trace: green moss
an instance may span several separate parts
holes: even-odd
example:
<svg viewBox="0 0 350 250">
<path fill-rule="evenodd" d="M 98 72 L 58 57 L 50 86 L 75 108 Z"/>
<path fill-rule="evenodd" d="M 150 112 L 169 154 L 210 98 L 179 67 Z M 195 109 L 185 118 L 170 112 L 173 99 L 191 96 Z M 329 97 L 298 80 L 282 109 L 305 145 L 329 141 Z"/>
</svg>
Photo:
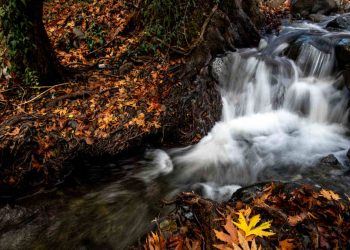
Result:
<svg viewBox="0 0 350 250">
<path fill-rule="evenodd" d="M 36 72 L 30 69 L 29 64 L 26 59 L 30 50 L 33 49 L 34 43 L 33 45 L 28 36 L 30 34 L 32 27 L 32 23 L 28 22 L 28 17 L 24 14 L 28 3 L 26 0 L 8 0 L 0 6 L 0 28 L 1 26 L 0 38 L 2 42 L 7 49 L 6 54 L 7 58 L 12 62 L 11 66 L 10 71 L 13 72 L 24 81 L 25 84 L 30 85 L 34 85 L 38 83 L 38 78 Z M 22 54 L 19 57 L 19 51 Z"/>
</svg>

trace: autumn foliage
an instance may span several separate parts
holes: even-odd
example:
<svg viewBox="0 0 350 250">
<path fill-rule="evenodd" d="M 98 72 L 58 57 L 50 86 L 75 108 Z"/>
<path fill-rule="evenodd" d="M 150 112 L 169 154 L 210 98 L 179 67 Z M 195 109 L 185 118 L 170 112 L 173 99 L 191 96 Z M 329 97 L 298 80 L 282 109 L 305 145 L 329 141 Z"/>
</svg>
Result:
<svg viewBox="0 0 350 250">
<path fill-rule="evenodd" d="M 67 173 L 62 172 L 62 163 L 73 158 L 79 153 L 87 153 L 95 155 L 106 154 L 117 154 L 132 146 L 137 147 L 136 141 L 145 136 L 152 134 L 160 128 L 162 117 L 166 110 L 161 100 L 169 94 L 166 83 L 172 81 L 172 74 L 168 70 L 182 60 L 171 60 L 159 51 L 157 55 L 138 54 L 137 50 L 144 32 L 133 26 L 133 19 L 137 6 L 127 1 L 72 1 L 55 0 L 44 3 L 44 21 L 49 37 L 61 64 L 67 69 L 68 81 L 52 86 L 36 86 L 25 89 L 13 75 L 6 74 L 0 80 L 0 157 L 1 161 L 0 178 L 0 186 L 17 186 L 27 179 L 28 174 L 35 173 L 43 184 L 61 181 Z"/>
<path fill-rule="evenodd" d="M 350 235 L 350 197 L 343 197 L 333 191 L 306 185 L 273 183 L 265 185 L 257 186 L 239 190 L 234 194 L 230 201 L 219 204 L 202 198 L 192 193 L 182 193 L 173 203 L 176 207 L 176 211 L 167 218 L 157 222 L 158 232 L 148 236 L 144 245 L 144 249 L 214 249 L 227 250 L 232 249 L 236 250 L 271 249 L 289 250 L 298 249 L 349 249 Z"/>
</svg>

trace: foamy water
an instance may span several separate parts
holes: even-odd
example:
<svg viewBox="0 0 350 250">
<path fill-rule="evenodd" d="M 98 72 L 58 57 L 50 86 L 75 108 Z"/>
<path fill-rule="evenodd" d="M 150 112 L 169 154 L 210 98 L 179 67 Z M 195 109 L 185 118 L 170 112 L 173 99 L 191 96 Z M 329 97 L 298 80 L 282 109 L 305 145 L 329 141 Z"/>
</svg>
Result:
<svg viewBox="0 0 350 250">
<path fill-rule="evenodd" d="M 184 150 L 180 153 L 176 152 L 173 161 L 176 167 L 176 178 L 178 182 L 189 183 L 202 183 L 206 188 L 206 192 L 210 198 L 212 182 L 217 186 L 224 187 L 231 185 L 245 185 L 265 180 L 258 177 L 260 173 L 269 168 L 286 168 L 292 166 L 298 169 L 313 166 L 323 157 L 333 153 L 339 156 L 345 153 L 350 146 L 350 142 L 347 136 L 348 110 L 348 89 L 337 87 L 335 51 L 331 45 L 327 46 L 307 39 L 300 45 L 297 57 L 294 61 L 284 56 L 290 45 L 282 36 L 261 43 L 260 50 L 256 49 L 244 50 L 228 54 L 221 58 L 217 58 L 213 63 L 213 73 L 220 81 L 223 105 L 222 118 L 214 127 L 207 136 L 196 145 Z M 320 37 L 329 36 L 329 32 L 318 26 L 303 23 L 295 28 L 288 28 L 285 37 L 293 37 L 293 33 L 301 34 L 300 30 L 309 29 L 312 34 L 316 32 Z"/>
</svg>

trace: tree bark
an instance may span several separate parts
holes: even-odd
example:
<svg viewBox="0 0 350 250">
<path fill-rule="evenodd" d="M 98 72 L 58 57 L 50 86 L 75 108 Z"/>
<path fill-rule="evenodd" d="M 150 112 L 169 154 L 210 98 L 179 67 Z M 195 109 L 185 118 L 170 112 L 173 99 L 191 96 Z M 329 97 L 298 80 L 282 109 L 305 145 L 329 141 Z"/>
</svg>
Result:
<svg viewBox="0 0 350 250">
<path fill-rule="evenodd" d="M 27 27 L 23 28 L 23 32 L 26 32 L 25 36 L 29 39 L 29 48 L 23 48 L 23 51 L 18 50 L 11 64 L 16 65 L 16 70 L 19 75 L 23 74 L 28 67 L 31 72 L 35 72 L 39 79 L 40 83 L 50 84 L 62 79 L 62 69 L 51 45 L 43 23 L 43 0 L 26 0 L 26 4 L 23 8 L 23 12 L 19 9 L 14 15 L 23 15 L 26 17 L 24 18 L 9 17 L 14 23 L 14 28 L 23 25 L 15 22 L 23 22 L 25 19 Z M 10 1 L 1 0 L 0 3 L 4 5 L 9 4 Z M 22 0 L 17 0 L 19 7 Z M 8 39 L 7 43 L 11 43 L 11 39 Z M 17 38 L 11 38 L 14 40 Z"/>
<path fill-rule="evenodd" d="M 30 38 L 35 46 L 33 50 L 29 54 L 28 62 L 31 69 L 36 71 L 38 74 L 40 82 L 50 83 L 61 79 L 62 75 L 62 69 L 54 52 L 51 45 L 42 20 L 43 16 L 43 0 L 33 0 L 28 4 L 27 11 L 29 20 L 33 23 L 33 31 Z"/>
</svg>

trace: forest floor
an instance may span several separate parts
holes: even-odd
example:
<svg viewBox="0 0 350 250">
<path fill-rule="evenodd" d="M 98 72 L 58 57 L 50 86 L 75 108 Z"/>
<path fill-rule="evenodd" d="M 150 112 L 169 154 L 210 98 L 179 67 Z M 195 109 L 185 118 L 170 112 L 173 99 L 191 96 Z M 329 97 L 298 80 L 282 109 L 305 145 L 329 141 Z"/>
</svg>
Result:
<svg viewBox="0 0 350 250">
<path fill-rule="evenodd" d="M 64 169 L 64 163 L 82 153 L 93 155 L 115 155 L 141 145 L 146 136 L 161 135 L 164 128 L 163 120 L 169 109 L 163 102 L 170 96 L 171 86 L 179 83 L 173 71 L 186 64 L 186 56 L 170 56 L 169 50 L 144 42 L 145 31 L 135 23 L 135 11 L 138 7 L 138 1 L 110 0 L 97 1 L 53 0 L 45 3 L 44 22 L 53 47 L 62 65 L 69 70 L 70 77 L 61 84 L 44 86 L 40 85 L 24 89 L 14 76 L 3 70 L 0 80 L 0 185 L 1 193 L 15 195 L 24 191 L 32 192 L 43 187 L 64 181 L 69 171 Z M 218 249 L 258 249 L 258 245 L 265 248 L 298 249 L 305 247 L 343 249 L 350 246 L 341 243 L 348 241 L 350 226 L 349 197 L 342 197 L 330 190 L 316 190 L 307 186 L 294 187 L 278 184 L 267 184 L 244 198 L 240 192 L 230 202 L 219 204 L 189 193 L 181 194 L 173 203 L 177 209 L 164 221 L 158 223 L 158 231 L 146 238 L 145 249 L 163 249 L 167 247 L 177 249 L 211 249 L 214 243 Z M 263 30 L 272 31 L 279 25 L 280 18 L 288 13 L 286 6 L 276 9 L 261 6 L 267 24 Z M 271 220 L 271 224 L 259 224 L 261 218 L 264 223 Z M 189 144 L 201 139 L 199 135 Z"/>
<path fill-rule="evenodd" d="M 44 21 L 50 39 L 62 65 L 74 72 L 74 77 L 63 83 L 52 86 L 35 86 L 28 90 L 12 85 L 15 90 L 6 88 L 6 79 L 2 83 L 3 89 L 0 93 L 1 115 L 0 144 L 2 164 L 0 183 L 15 186 L 23 180 L 25 174 L 33 170 L 45 177 L 40 181 L 47 181 L 51 175 L 66 159 L 58 159 L 75 157 L 64 152 L 89 151 L 92 144 L 96 154 L 117 154 L 130 146 L 132 138 L 137 138 L 144 134 L 150 134 L 161 127 L 161 117 L 167 108 L 159 100 L 167 95 L 167 90 L 163 88 L 160 94 L 160 87 L 172 77 L 169 68 L 180 63 L 182 60 L 171 60 L 159 51 L 152 51 L 149 56 L 143 56 L 149 51 L 141 51 L 142 56 L 137 55 L 143 30 L 127 31 L 136 7 L 126 1 L 103 0 L 90 3 L 82 1 L 56 1 L 45 3 Z M 22 167 L 12 168 L 9 164 Z M 10 154 L 14 159 L 6 159 Z M 117 133 L 119 140 L 114 140 Z M 12 150 L 9 155 L 5 150 Z M 151 48 L 139 48 L 146 50 Z"/>
<path fill-rule="evenodd" d="M 44 23 L 49 37 L 60 62 L 67 71 L 67 81 L 56 85 L 47 84 L 48 86 L 38 85 L 23 88 L 16 76 L 7 72 L 5 67 L 2 71 L 0 82 L 0 187 L 3 192 L 18 193 L 17 187 L 24 190 L 56 183 L 61 183 L 70 171 L 63 168 L 64 163 L 82 153 L 93 155 L 116 155 L 138 145 L 146 137 L 164 132 L 163 118 L 168 115 L 167 108 L 163 103 L 169 97 L 172 85 L 179 83 L 173 72 L 186 64 L 186 55 L 170 56 L 170 47 L 164 46 L 161 41 L 150 43 L 148 31 L 138 24 L 138 2 L 106 0 L 100 1 L 53 0 L 44 3 Z M 273 13 L 286 13 L 286 7 L 276 10 L 261 6 L 270 29 L 278 25 L 280 16 Z M 188 144 L 199 140 L 202 135 L 196 135 Z"/>
<path fill-rule="evenodd" d="M 350 245 L 350 197 L 340 195 L 330 190 L 316 188 L 310 185 L 287 184 L 278 183 L 260 184 L 238 190 L 228 202 L 217 203 L 199 196 L 192 193 L 182 193 L 173 201 L 166 204 L 175 204 L 176 208 L 168 217 L 155 221 L 157 229 L 144 240 L 144 249 L 148 250 L 155 249 L 196 249 L 243 250 L 272 249 L 288 250 L 299 249 L 349 249 Z"/>
</svg>

